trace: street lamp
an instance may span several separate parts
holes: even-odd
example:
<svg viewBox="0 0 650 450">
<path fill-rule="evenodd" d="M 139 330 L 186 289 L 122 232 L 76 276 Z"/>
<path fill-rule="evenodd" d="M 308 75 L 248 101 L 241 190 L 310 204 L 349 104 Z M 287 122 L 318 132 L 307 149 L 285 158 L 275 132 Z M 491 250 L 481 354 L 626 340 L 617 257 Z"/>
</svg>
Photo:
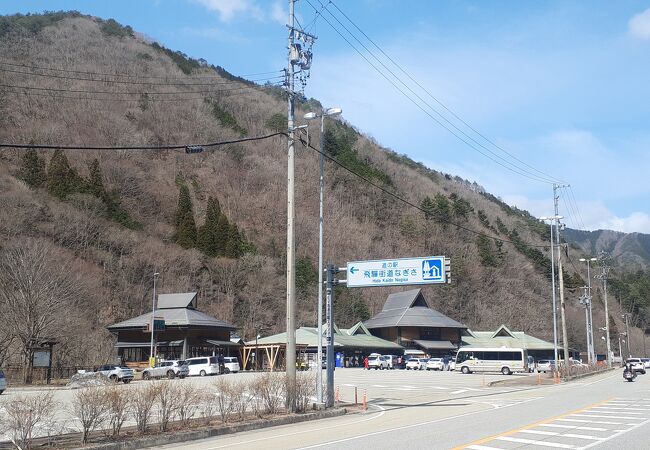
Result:
<svg viewBox="0 0 650 450">
<path fill-rule="evenodd" d="M 539 218 L 539 220 L 551 222 L 550 227 L 551 254 L 552 270 L 552 297 L 553 319 L 553 328 L 554 350 L 554 359 L 556 367 L 558 367 L 558 355 L 557 332 L 557 315 L 556 298 L 555 275 L 554 245 L 553 232 L 553 226 L 552 221 L 559 221 L 563 216 L 553 216 L 549 217 L 545 216 Z"/>
<path fill-rule="evenodd" d="M 323 295 L 323 210 L 324 176 L 324 121 L 326 116 L 336 116 L 342 113 L 342 108 L 328 108 L 322 110 L 320 114 L 314 112 L 310 112 L 304 115 L 304 120 L 313 120 L 317 118 L 321 118 L 319 168 L 320 168 L 319 187 L 319 245 L 318 268 L 318 300 L 317 327 L 318 337 L 317 360 L 317 400 L 319 405 L 323 405 L 322 373 L 322 334 L 323 336 L 322 323 Z"/>
<path fill-rule="evenodd" d="M 595 362 L 595 348 L 593 338 L 593 326 L 592 303 L 591 289 L 590 272 L 590 263 L 593 261 L 597 261 L 597 258 L 593 257 L 591 258 L 580 258 L 579 261 L 587 263 L 587 278 L 588 282 L 587 287 L 587 292 L 585 296 L 585 300 L 587 329 L 587 334 L 588 356 L 590 362 Z"/>
<path fill-rule="evenodd" d="M 258 360 L 259 356 L 258 341 L 262 335 L 258 334 L 256 336 L 256 340 L 255 363 L 255 369 L 259 371 L 259 364 Z"/>
<path fill-rule="evenodd" d="M 150 325 L 151 337 L 150 350 L 150 354 L 149 363 L 150 367 L 154 367 L 155 363 L 154 344 L 154 330 L 155 322 L 156 300 L 156 283 L 159 273 L 153 273 L 153 290 L 152 309 L 152 313 Z"/>
</svg>

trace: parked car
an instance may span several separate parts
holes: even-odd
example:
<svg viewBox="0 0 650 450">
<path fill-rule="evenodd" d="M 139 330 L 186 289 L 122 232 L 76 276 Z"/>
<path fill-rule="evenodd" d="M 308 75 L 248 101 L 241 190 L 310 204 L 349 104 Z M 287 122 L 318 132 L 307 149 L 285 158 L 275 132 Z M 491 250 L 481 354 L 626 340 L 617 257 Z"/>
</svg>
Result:
<svg viewBox="0 0 650 450">
<path fill-rule="evenodd" d="M 224 373 L 228 374 L 229 373 L 236 373 L 240 371 L 240 365 L 237 357 L 224 357 Z"/>
<path fill-rule="evenodd" d="M 432 370 L 438 370 L 442 371 L 444 368 L 444 363 L 442 359 L 443 358 L 430 358 L 426 363 L 425 367 L 427 371 Z"/>
<path fill-rule="evenodd" d="M 189 376 L 195 376 L 217 375 L 220 373 L 218 360 L 218 356 L 210 356 L 208 357 L 199 357 L 187 358 L 186 361 L 189 368 Z"/>
<path fill-rule="evenodd" d="M 104 375 L 114 382 L 118 382 L 122 381 L 124 384 L 128 384 L 133 380 L 134 376 L 134 371 L 126 366 L 122 366 L 115 364 L 110 364 L 95 368 L 94 372 L 100 373 Z"/>
<path fill-rule="evenodd" d="M 167 361 L 160 361 L 155 367 L 144 369 L 141 376 L 146 380 L 153 378 L 161 378 L 165 377 L 172 379 L 176 377 L 183 378 L 189 375 L 189 368 L 186 362 L 182 360 L 171 360 Z"/>
<path fill-rule="evenodd" d="M 384 359 L 387 361 L 389 369 L 393 369 L 398 368 L 398 363 L 399 357 L 396 355 L 383 355 Z"/>
<path fill-rule="evenodd" d="M 646 374 L 646 370 L 644 364 L 641 360 L 640 358 L 627 358 L 626 360 L 626 364 L 628 363 L 632 364 L 632 368 L 635 372 L 639 372 L 642 374 Z"/>
<path fill-rule="evenodd" d="M 540 372 L 545 372 L 543 373 L 552 372 L 555 368 L 555 364 L 553 360 L 538 360 L 536 365 L 537 367 L 537 371 Z"/>
<path fill-rule="evenodd" d="M 1 369 L 0 371 L 0 396 L 7 388 L 7 381 L 3 371 Z"/>
<path fill-rule="evenodd" d="M 383 355 L 373 355 L 375 354 L 368 356 L 368 369 L 372 369 L 379 370 L 388 369 L 389 367 L 388 360 L 387 362 Z"/>
<path fill-rule="evenodd" d="M 406 369 L 409 370 L 422 370 L 426 367 L 427 359 L 425 358 L 410 358 L 406 363 Z"/>
<path fill-rule="evenodd" d="M 645 369 L 650 369 L 650 358 L 640 358 L 644 365 Z"/>
</svg>

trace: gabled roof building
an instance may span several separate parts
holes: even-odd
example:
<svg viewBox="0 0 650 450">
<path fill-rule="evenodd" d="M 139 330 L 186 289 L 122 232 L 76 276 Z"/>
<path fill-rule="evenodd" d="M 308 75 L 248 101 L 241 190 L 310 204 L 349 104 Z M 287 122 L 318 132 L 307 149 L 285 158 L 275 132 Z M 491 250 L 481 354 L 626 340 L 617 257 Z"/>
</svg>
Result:
<svg viewBox="0 0 650 450">
<path fill-rule="evenodd" d="M 395 343 L 407 349 L 420 349 L 432 356 L 454 353 L 461 344 L 461 334 L 468 327 L 430 308 L 420 289 L 414 289 L 389 295 L 381 311 L 370 319 L 364 322 L 365 327 L 375 336 Z"/>
<path fill-rule="evenodd" d="M 554 347 L 553 343 L 544 341 L 540 339 L 520 331 L 512 331 L 503 324 L 495 331 L 478 331 L 466 330 L 462 337 L 462 346 L 468 346 L 478 348 L 520 348 L 527 350 L 528 354 L 536 359 L 553 359 Z"/>
<path fill-rule="evenodd" d="M 162 359 L 183 359 L 194 356 L 204 356 L 220 354 L 229 355 L 232 350 L 239 350 L 240 344 L 231 341 L 231 332 L 237 330 L 235 326 L 197 310 L 197 293 L 159 294 L 154 318 L 165 323 L 163 329 L 154 331 L 155 354 Z M 116 348 L 119 356 L 123 362 L 138 363 L 148 361 L 150 354 L 151 333 L 150 328 L 152 315 L 151 311 L 139 316 L 108 326 L 108 330 L 117 336 Z"/>
</svg>

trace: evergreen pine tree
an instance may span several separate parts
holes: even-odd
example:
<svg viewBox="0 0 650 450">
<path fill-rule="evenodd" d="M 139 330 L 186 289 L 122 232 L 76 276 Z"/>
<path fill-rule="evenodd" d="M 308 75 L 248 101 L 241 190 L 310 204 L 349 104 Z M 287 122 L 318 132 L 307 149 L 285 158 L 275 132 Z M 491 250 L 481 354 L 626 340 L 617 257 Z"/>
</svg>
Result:
<svg viewBox="0 0 650 450">
<path fill-rule="evenodd" d="M 174 219 L 175 231 L 173 239 L 176 242 L 184 248 L 191 248 L 196 246 L 197 232 L 194 217 L 192 203 L 188 187 L 183 184 L 180 188 L 178 204 Z"/>
<path fill-rule="evenodd" d="M 89 167 L 89 179 L 87 185 L 89 193 L 99 198 L 103 198 L 105 196 L 106 192 L 103 184 L 101 168 L 97 159 L 94 159 Z"/>
<path fill-rule="evenodd" d="M 429 219 L 433 218 L 434 208 L 434 204 L 432 199 L 428 196 L 426 196 L 422 201 L 420 205 L 420 207 L 423 211 L 424 209 L 425 219 L 429 220 Z"/>
<path fill-rule="evenodd" d="M 72 171 L 66 156 L 62 150 L 56 149 L 49 163 L 47 174 L 47 189 L 50 194 L 61 199 L 65 199 L 74 189 L 75 185 L 76 172 Z"/>
<path fill-rule="evenodd" d="M 209 197 L 207 203 L 207 207 L 205 223 L 198 231 L 197 246 L 205 255 L 213 257 L 218 256 L 217 240 L 219 219 L 221 214 L 220 206 L 218 200 L 213 197 Z"/>
<path fill-rule="evenodd" d="M 225 215 L 221 213 L 218 223 L 217 228 L 217 232 L 215 238 L 215 244 L 218 256 L 225 256 L 229 238 L 230 234 L 230 225 Z"/>
<path fill-rule="evenodd" d="M 45 183 L 47 179 L 45 171 L 45 163 L 39 157 L 35 149 L 29 149 L 24 155 L 19 177 L 24 180 L 29 186 L 36 188 L 42 187 Z"/>
<path fill-rule="evenodd" d="M 238 258 L 241 254 L 241 237 L 237 226 L 233 222 L 229 228 L 228 239 L 226 245 L 225 252 L 225 256 L 229 258 Z"/>
</svg>

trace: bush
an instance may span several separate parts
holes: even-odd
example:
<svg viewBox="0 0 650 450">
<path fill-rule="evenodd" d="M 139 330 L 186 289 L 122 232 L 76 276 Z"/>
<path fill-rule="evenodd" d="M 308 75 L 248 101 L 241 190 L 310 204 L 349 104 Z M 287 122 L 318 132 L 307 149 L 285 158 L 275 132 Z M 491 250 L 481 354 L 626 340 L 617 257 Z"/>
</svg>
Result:
<svg viewBox="0 0 650 450">
<path fill-rule="evenodd" d="M 112 386 L 104 389 L 105 401 L 107 404 L 107 416 L 112 434 L 112 436 L 119 436 L 122 427 L 125 421 L 128 419 L 131 402 L 130 393 L 123 389 L 117 386 Z"/>
<path fill-rule="evenodd" d="M 190 420 L 196 415 L 199 409 L 201 396 L 200 393 L 194 385 L 190 383 L 183 383 L 178 390 L 178 397 L 179 403 L 177 411 L 177 415 L 182 424 L 186 426 L 188 425 Z"/>
<path fill-rule="evenodd" d="M 312 398 L 316 395 L 316 379 L 315 374 L 307 373 L 297 373 L 295 396 L 296 402 L 296 412 L 306 412 L 312 402 Z"/>
<path fill-rule="evenodd" d="M 150 421 L 151 417 L 152 408 L 156 400 L 159 387 L 158 384 L 147 384 L 146 386 L 137 388 L 132 395 L 132 400 L 130 404 L 134 421 L 135 420 L 137 429 L 139 433 L 144 434 Z"/>
<path fill-rule="evenodd" d="M 181 391 L 178 383 L 170 381 L 164 381 L 157 384 L 156 400 L 157 404 L 160 431 L 167 431 L 169 423 L 175 416 L 179 407 L 179 403 L 181 398 Z"/>
<path fill-rule="evenodd" d="M 230 382 L 225 378 L 218 378 L 214 383 L 217 392 L 216 399 L 216 408 L 220 416 L 223 423 L 227 423 L 229 420 L 233 410 L 233 406 L 231 402 L 232 396 L 231 389 L 232 387 Z"/>
<path fill-rule="evenodd" d="M 263 405 L 263 412 L 267 414 L 276 414 L 280 409 L 286 394 L 286 386 L 284 374 L 267 372 L 253 382 L 252 387 L 256 395 L 260 398 Z"/>
<path fill-rule="evenodd" d="M 52 393 L 46 393 L 36 396 L 17 396 L 7 402 L 4 407 L 4 428 L 9 436 L 17 447 L 27 449 L 32 447 L 33 434 L 35 429 L 49 426 L 53 421 L 54 403 Z"/>
<path fill-rule="evenodd" d="M 81 424 L 81 428 L 82 436 L 81 440 L 82 444 L 87 443 L 89 434 L 101 425 L 106 418 L 108 410 L 108 404 L 105 400 L 106 395 L 104 390 L 98 387 L 80 388 L 75 394 L 72 401 L 72 413 L 77 417 Z"/>
</svg>

